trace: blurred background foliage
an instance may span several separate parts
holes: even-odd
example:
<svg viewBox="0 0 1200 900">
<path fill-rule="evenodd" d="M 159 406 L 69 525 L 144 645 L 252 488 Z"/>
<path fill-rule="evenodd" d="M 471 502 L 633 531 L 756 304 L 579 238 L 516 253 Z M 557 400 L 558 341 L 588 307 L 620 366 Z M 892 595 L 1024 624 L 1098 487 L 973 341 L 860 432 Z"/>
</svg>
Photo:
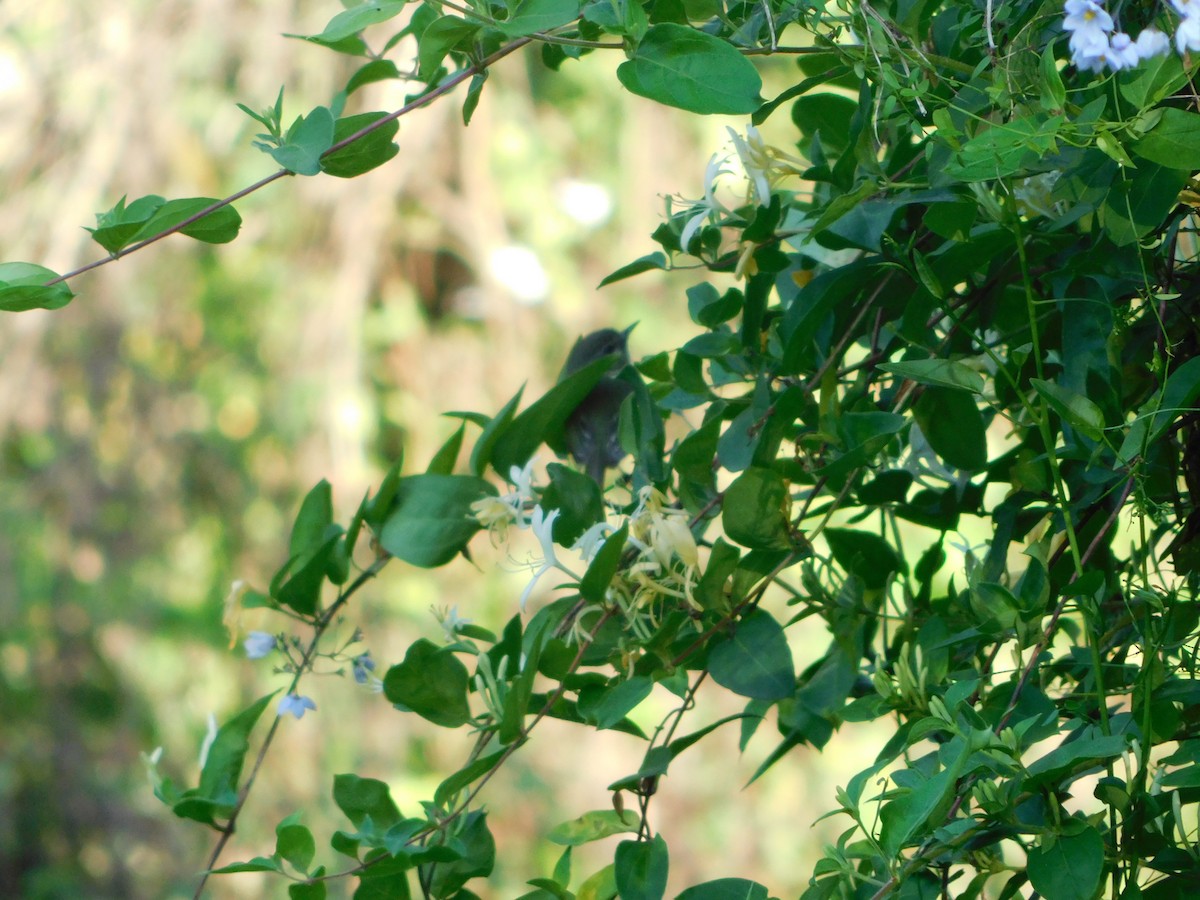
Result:
<svg viewBox="0 0 1200 900">
<path fill-rule="evenodd" d="M 222 601 L 234 578 L 262 587 L 285 558 L 291 518 L 308 487 L 327 477 L 343 518 L 402 451 L 420 468 L 455 426 L 441 411 L 495 411 L 526 381 L 531 398 L 551 383 L 574 336 L 596 327 L 636 322 L 634 356 L 675 347 L 689 335 L 682 295 L 689 273 L 647 276 L 596 291 L 602 276 L 648 251 L 668 193 L 699 196 L 706 159 L 726 141 L 723 119 L 684 116 L 621 92 L 612 74 L 620 55 L 593 56 L 550 78 L 532 52 L 495 70 L 469 129 L 463 129 L 456 97 L 403 119 L 394 162 L 357 180 L 287 179 L 239 202 L 244 228 L 233 245 L 212 248 L 177 237 L 75 279 L 78 300 L 62 311 L 21 313 L 0 323 L 0 897 L 189 897 L 209 847 L 153 799 L 138 754 L 164 747 L 163 773 L 191 781 L 210 712 L 227 715 L 281 682 L 248 660 L 221 627 Z M 282 34 L 319 32 L 337 6 L 325 0 L 128 0 L 124 3 L 8 0 L 0 6 L 0 244 L 4 257 L 67 271 L 104 255 L 82 228 L 124 195 L 223 196 L 274 170 L 250 144 L 256 127 L 234 104 L 263 109 L 285 84 L 285 120 L 329 98 L 350 73 L 345 59 Z M 678 762 L 657 801 L 658 824 L 672 835 L 672 879 L 680 884 L 754 871 L 777 892 L 797 892 L 833 825 L 808 826 L 832 801 L 833 785 L 869 762 L 854 745 L 787 759 L 765 784 L 742 789 L 772 741 L 739 756 L 735 727 Z M 319 712 L 287 726 L 227 858 L 271 852 L 273 822 L 297 809 L 319 835 L 340 826 L 325 773 L 351 770 L 388 780 L 400 805 L 427 794 L 468 750 L 353 683 L 337 677 L 309 681 Z M 570 726 L 550 722 L 490 788 L 501 860 L 524 859 L 522 868 L 496 874 L 497 896 L 516 895 L 521 879 L 549 871 L 559 848 L 530 845 L 527 829 L 607 804 L 605 785 L 635 769 L 642 747 L 609 731 L 581 748 Z M 414 637 L 441 635 L 429 607 L 457 605 L 461 614 L 494 626 L 510 615 L 524 577 L 481 537 L 475 562 L 429 573 L 394 564 L 365 592 L 344 623 L 385 669 Z M 397 109 L 405 100 L 395 83 L 362 90 L 353 109 Z M 262 897 L 265 884 L 249 874 L 216 880 L 212 897 Z M 247 614 L 242 629 L 279 625 Z M 592 846 L 596 868 L 611 846 Z"/>
</svg>

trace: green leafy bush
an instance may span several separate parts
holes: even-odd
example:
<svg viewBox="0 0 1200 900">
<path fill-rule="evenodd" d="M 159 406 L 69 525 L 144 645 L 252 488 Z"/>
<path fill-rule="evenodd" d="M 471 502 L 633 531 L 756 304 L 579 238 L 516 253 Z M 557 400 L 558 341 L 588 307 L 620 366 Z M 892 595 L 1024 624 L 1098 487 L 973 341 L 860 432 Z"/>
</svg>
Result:
<svg viewBox="0 0 1200 900">
<path fill-rule="evenodd" d="M 357 896 L 468 897 L 496 860 L 480 791 L 552 716 L 588 730 L 618 729 L 646 740 L 642 766 L 613 784 L 614 806 L 546 827 L 545 839 L 566 847 L 552 874 L 530 877 L 531 897 L 663 897 L 669 872 L 668 823 L 654 834 L 648 817 L 659 781 L 684 751 L 736 720 L 743 745 L 757 732 L 772 733 L 775 747 L 754 777 L 767 779 L 797 747 L 824 748 L 835 731 L 883 719 L 892 730 L 870 766 L 836 791 L 844 831 L 814 870 L 805 896 L 1184 897 L 1197 883 L 1195 774 L 1200 698 L 1194 679 L 1200 567 L 1197 277 L 1193 171 L 1200 167 L 1200 124 L 1187 53 L 1200 20 L 1188 4 L 1123 11 L 1140 30 L 1136 43 L 1094 2 L 1032 3 L 737 4 L 528 1 L 467 6 L 368 2 L 339 12 L 310 41 L 363 61 L 332 101 L 284 124 L 284 94 L 258 114 L 260 146 L 287 174 L 356 177 L 398 154 L 398 119 L 466 84 L 464 123 L 478 105 L 489 69 L 529 44 L 551 70 L 604 50 L 626 54 L 615 75 L 628 91 L 689 112 L 751 115 L 726 155 L 715 154 L 695 201 L 672 201 L 651 252 L 613 272 L 610 281 L 686 266 L 709 272 L 685 296 L 696 336 L 628 365 L 605 356 L 526 404 L 520 392 L 499 413 L 473 413 L 423 470 L 399 463 L 345 525 L 334 522 L 329 485 L 317 484 L 299 510 L 286 561 L 264 591 L 236 590 L 230 605 L 269 607 L 307 631 L 303 640 L 257 633 L 246 644 L 252 657 L 283 653 L 290 682 L 263 736 L 264 696 L 215 732 L 196 788 L 158 781 L 155 792 L 177 815 L 216 829 L 211 873 L 280 872 L 294 897 L 324 897 L 330 878 L 357 879 Z M 464 761 L 419 808 L 401 811 L 380 780 L 336 774 L 332 794 L 349 825 L 319 843 L 295 815 L 280 822 L 272 856 L 220 863 L 283 716 L 313 709 L 300 686 L 322 656 L 347 662 L 397 710 L 464 733 Z M 514 528 L 532 530 L 542 550 L 525 593 L 495 630 L 445 614 L 446 643 L 419 640 L 379 679 L 369 656 L 326 647 L 327 630 L 393 558 L 422 568 L 456 564 L 482 529 L 501 544 Z M 241 223 L 229 200 L 144 198 L 100 214 L 92 236 L 113 256 L 178 232 L 211 244 L 233 240 Z M 619 384 L 621 468 L 603 484 L 547 457 L 565 452 L 572 414 L 599 390 Z M 66 279 L 29 263 L 0 265 L 0 306 L 14 311 L 69 303 Z M 398 112 L 343 113 L 362 84 L 405 77 L 413 83 L 412 101 Z M 692 722 L 695 695 L 711 689 L 742 697 L 745 711 L 727 720 Z M 733 877 L 685 889 L 688 899 L 770 896 L 768 885 Z M 572 847 L 621 834 L 611 866 L 573 874 Z M 658 687 L 679 701 L 648 736 L 629 716 Z M 788 634 L 824 631 L 828 650 L 798 672 Z M 755 59 L 787 57 L 791 84 L 767 99 Z M 787 149 L 766 144 L 754 125 L 790 113 L 797 141 Z M 554 600 L 528 615 L 524 600 L 544 575 L 557 579 Z M 415 41 L 415 60 L 394 56 Z"/>
</svg>

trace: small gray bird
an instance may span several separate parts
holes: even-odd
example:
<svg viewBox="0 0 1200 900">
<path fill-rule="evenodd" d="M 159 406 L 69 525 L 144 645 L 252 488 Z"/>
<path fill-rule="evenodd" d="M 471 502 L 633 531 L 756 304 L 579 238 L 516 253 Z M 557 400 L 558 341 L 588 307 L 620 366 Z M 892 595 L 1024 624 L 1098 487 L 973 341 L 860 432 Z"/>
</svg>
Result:
<svg viewBox="0 0 1200 900">
<path fill-rule="evenodd" d="M 613 376 L 630 362 L 627 348 L 627 339 L 632 326 L 624 331 L 603 329 L 577 339 L 559 376 L 559 381 L 606 356 L 617 356 L 609 370 L 584 398 L 567 419 L 564 429 L 567 448 L 578 464 L 603 488 L 607 468 L 617 465 L 626 455 L 619 442 L 618 432 L 620 409 L 623 402 L 633 389 L 630 384 Z"/>
</svg>

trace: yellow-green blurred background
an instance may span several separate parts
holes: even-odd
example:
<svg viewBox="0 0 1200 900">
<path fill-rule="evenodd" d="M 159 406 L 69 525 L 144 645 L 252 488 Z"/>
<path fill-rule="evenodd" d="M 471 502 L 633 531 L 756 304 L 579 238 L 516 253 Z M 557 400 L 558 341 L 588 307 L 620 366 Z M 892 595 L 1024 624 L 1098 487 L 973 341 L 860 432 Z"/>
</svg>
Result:
<svg viewBox="0 0 1200 900">
<path fill-rule="evenodd" d="M 593 55 L 553 76 L 530 53 L 508 59 L 492 75 L 470 128 L 461 127 L 461 93 L 402 120 L 397 159 L 358 180 L 287 178 L 237 203 L 245 223 L 236 242 L 215 249 L 178 236 L 73 280 L 78 299 L 63 311 L 4 314 L 0 330 L 0 897 L 190 897 L 214 836 L 174 817 L 152 797 L 139 754 L 163 746 L 162 773 L 191 785 L 210 712 L 222 719 L 283 682 L 267 662 L 250 663 L 221 626 L 221 603 L 234 578 L 263 588 L 285 558 L 291 518 L 307 488 L 326 477 L 343 521 L 402 450 L 417 471 L 457 425 L 443 410 L 495 411 L 525 382 L 532 398 L 552 380 L 574 336 L 596 327 L 640 322 L 631 340 L 635 357 L 675 347 L 691 335 L 682 294 L 699 273 L 654 273 L 597 291 L 602 276 L 648 251 L 668 193 L 699 197 L 705 163 L 735 122 L 681 115 L 621 92 L 613 76 L 620 54 Z M 340 7 L 335 2 L 242 0 L 4 0 L 0 15 L 0 261 L 31 261 L 65 272 L 104 255 L 82 228 L 124 195 L 224 196 L 275 170 L 272 161 L 250 146 L 257 127 L 234 104 L 264 109 L 286 85 L 285 122 L 332 97 L 355 63 L 283 33 L 317 33 Z M 814 820 L 834 804 L 832 791 L 875 752 L 858 734 L 837 735 L 824 757 L 800 748 L 749 789 L 743 786 L 777 740 L 770 722 L 742 755 L 732 724 L 681 757 L 655 798 L 651 820 L 672 847 L 672 888 L 732 874 L 759 879 L 783 898 L 801 890 L 821 847 L 850 823 Z M 299 809 L 318 837 L 318 861 L 345 868 L 326 842 L 341 821 L 329 798 L 335 772 L 384 778 L 408 815 L 469 752 L 469 735 L 430 728 L 343 677 L 310 677 L 305 686 L 319 711 L 286 725 L 222 863 L 271 852 L 278 819 Z M 484 897 L 516 897 L 524 879 L 548 874 L 560 850 L 539 838 L 554 823 L 610 804 L 605 785 L 635 770 L 643 748 L 628 737 L 547 722 L 485 792 L 501 860 L 491 883 L 471 886 Z M 482 536 L 474 560 L 429 573 L 394 563 L 350 608 L 342 635 L 359 627 L 382 672 L 417 637 L 441 638 L 430 606 L 451 607 L 496 631 L 514 611 L 525 576 Z M 213 879 L 211 897 L 284 897 L 284 882 L 243 874 Z M 349 112 L 402 106 L 403 85 L 373 85 L 353 97 Z M 741 708 L 738 699 L 713 691 L 684 724 L 686 732 Z M 576 853 L 575 881 L 610 861 L 615 838 Z M 798 664 L 814 657 L 825 638 L 816 630 L 796 635 Z M 672 706 L 657 694 L 636 715 L 650 729 Z M 285 622 L 246 614 L 243 628 L 282 629 Z M 763 71 L 781 87 L 792 64 L 773 60 Z M 785 146 L 791 138 L 783 115 L 766 130 Z"/>
</svg>

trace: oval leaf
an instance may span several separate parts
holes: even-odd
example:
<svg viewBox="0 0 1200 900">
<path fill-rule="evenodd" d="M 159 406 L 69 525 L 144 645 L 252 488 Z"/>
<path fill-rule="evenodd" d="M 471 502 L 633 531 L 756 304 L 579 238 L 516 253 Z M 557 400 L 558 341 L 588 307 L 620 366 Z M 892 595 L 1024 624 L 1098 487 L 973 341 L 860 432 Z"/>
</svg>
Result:
<svg viewBox="0 0 1200 900">
<path fill-rule="evenodd" d="M 672 23 L 661 23 L 651 26 L 630 59 L 618 66 L 617 76 L 624 87 L 631 92 L 666 105 L 701 114 L 747 114 L 755 111 L 762 101 L 760 96 L 761 80 L 754 66 L 728 42 L 686 26 Z"/>
<path fill-rule="evenodd" d="M 417 566 L 429 568 L 444 565 L 460 553 L 480 526 L 471 512 L 471 504 L 487 494 L 495 494 L 495 488 L 482 479 L 461 475 L 420 474 L 401 478 L 397 484 L 395 497 L 379 534 L 380 545 L 393 556 Z"/>
<path fill-rule="evenodd" d="M 1063 420 L 1091 439 L 1100 440 L 1103 434 L 1104 424 L 1104 415 L 1096 404 L 1085 396 L 1075 393 L 1054 383 L 1038 379 L 1030 379 L 1033 386 Z"/>
<path fill-rule="evenodd" d="M 709 671 L 715 682 L 741 696 L 762 700 L 777 701 L 791 696 L 795 687 L 795 674 L 792 654 L 782 628 L 770 614 L 762 610 L 756 610 L 740 622 L 733 633 L 714 645 L 709 656 Z"/>
</svg>

